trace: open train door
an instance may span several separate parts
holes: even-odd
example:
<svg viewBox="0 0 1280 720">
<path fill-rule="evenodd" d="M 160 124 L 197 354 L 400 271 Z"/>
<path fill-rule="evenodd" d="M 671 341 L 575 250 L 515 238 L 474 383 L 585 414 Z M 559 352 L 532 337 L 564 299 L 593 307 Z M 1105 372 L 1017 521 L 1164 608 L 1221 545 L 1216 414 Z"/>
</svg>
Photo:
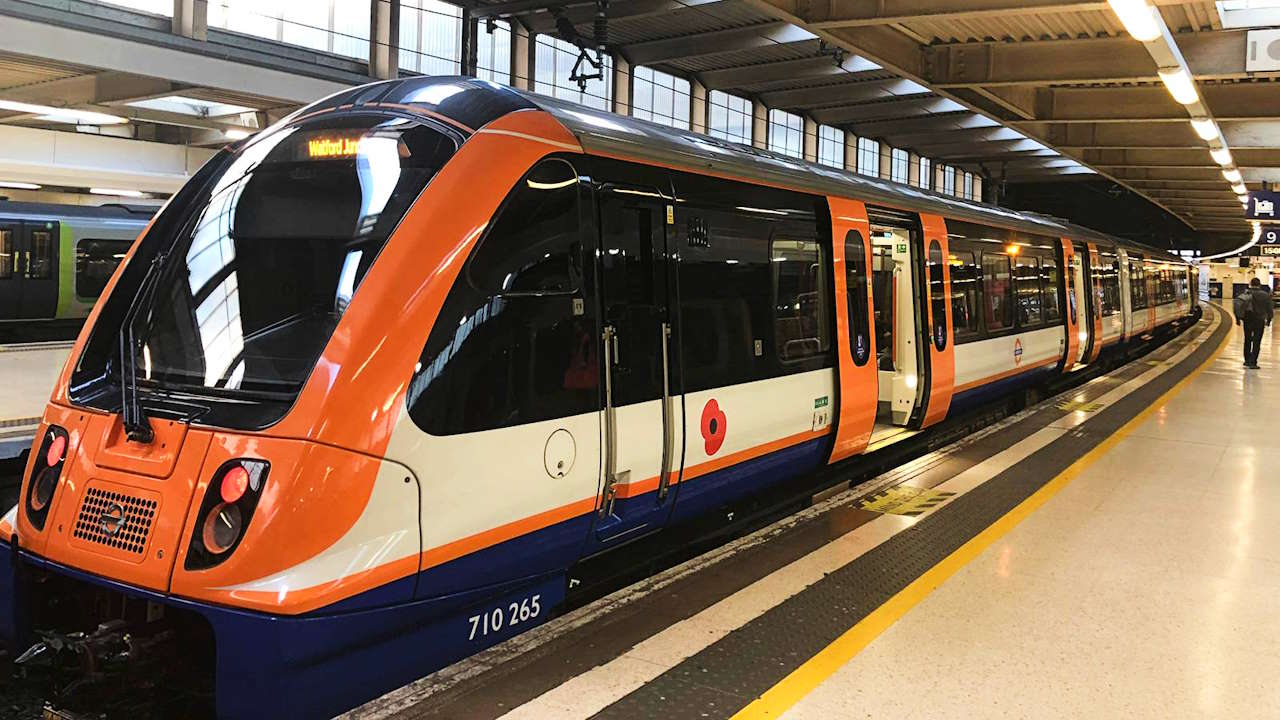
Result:
<svg viewBox="0 0 1280 720">
<path fill-rule="evenodd" d="M 1077 330 L 1081 327 L 1077 313 L 1081 303 L 1078 300 L 1076 288 L 1080 287 L 1079 283 L 1078 260 L 1072 241 L 1064 237 L 1059 240 L 1060 258 L 1060 266 L 1064 268 L 1062 283 L 1067 302 L 1064 320 L 1066 339 L 1066 349 L 1060 363 L 1060 372 L 1068 371 L 1078 362 L 1080 345 L 1088 338 L 1080 337 Z M 1055 293 L 1059 290 L 1054 288 Z"/>
<path fill-rule="evenodd" d="M 1102 312 L 1102 296 L 1104 289 L 1100 281 L 1102 268 L 1100 253 L 1095 243 L 1088 243 L 1088 253 L 1087 272 L 1090 291 L 1088 295 L 1089 299 L 1089 324 L 1092 329 L 1090 344 L 1085 361 L 1091 363 L 1098 359 L 1103 343 Z"/>
<path fill-rule="evenodd" d="M 921 213 L 920 217 L 923 234 L 925 269 L 925 313 L 927 333 L 923 336 L 927 371 L 922 374 L 924 382 L 923 395 L 924 416 L 920 426 L 927 427 L 941 421 L 948 412 L 954 388 L 955 369 L 953 321 L 952 317 L 949 243 L 944 219 L 940 216 Z"/>
<path fill-rule="evenodd" d="M 863 202 L 828 197 L 833 231 L 832 243 L 836 304 L 839 400 L 836 438 L 828 461 L 833 463 L 861 452 L 869 445 L 877 414 L 878 385 L 875 342 L 871 330 L 874 326 L 872 315 L 873 299 L 869 280 L 872 261 L 869 223 Z"/>
</svg>

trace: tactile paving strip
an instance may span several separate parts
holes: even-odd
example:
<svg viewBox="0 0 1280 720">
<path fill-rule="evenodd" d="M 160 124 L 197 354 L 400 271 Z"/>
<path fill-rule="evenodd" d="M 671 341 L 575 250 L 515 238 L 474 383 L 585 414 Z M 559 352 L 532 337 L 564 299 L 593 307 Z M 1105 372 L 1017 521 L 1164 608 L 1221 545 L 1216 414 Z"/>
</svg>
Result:
<svg viewBox="0 0 1280 720">
<path fill-rule="evenodd" d="M 1012 509 L 1129 421 L 1210 357 L 1232 326 L 1224 311 L 1213 309 L 1225 317 L 1217 329 L 1180 364 L 1098 414 L 1087 424 L 1063 436 L 1026 459 L 949 503 L 911 527 L 760 616 L 596 714 L 595 718 L 728 718 L 761 695 L 937 563 Z"/>
</svg>

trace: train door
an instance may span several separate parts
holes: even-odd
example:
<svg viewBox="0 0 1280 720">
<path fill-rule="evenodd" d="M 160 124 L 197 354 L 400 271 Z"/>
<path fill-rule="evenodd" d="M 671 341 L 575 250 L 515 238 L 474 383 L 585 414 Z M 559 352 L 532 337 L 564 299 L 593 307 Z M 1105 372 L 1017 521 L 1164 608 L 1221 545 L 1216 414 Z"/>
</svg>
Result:
<svg viewBox="0 0 1280 720">
<path fill-rule="evenodd" d="M 1072 301 L 1079 343 L 1076 359 L 1076 363 L 1083 364 L 1088 363 L 1093 353 L 1093 345 L 1098 342 L 1098 336 L 1093 320 L 1096 314 L 1096 299 L 1092 281 L 1092 249 L 1085 245 L 1075 248 L 1069 272 L 1073 280 L 1075 290 Z"/>
<path fill-rule="evenodd" d="M 1061 292 L 1065 295 L 1066 305 L 1063 313 L 1066 347 L 1061 363 L 1061 370 L 1068 371 L 1079 362 L 1081 349 L 1087 339 L 1077 330 L 1081 328 L 1078 312 L 1079 304 L 1076 292 L 1078 287 L 1076 266 L 1078 258 L 1072 240 L 1062 237 L 1058 242 L 1060 267 L 1064 268 L 1062 275 L 1061 289 L 1057 287 L 1053 288 L 1053 293 Z"/>
<path fill-rule="evenodd" d="M 918 223 L 909 215 L 875 208 L 869 213 L 872 243 L 872 274 L 876 363 L 878 371 L 878 406 L 871 443 L 875 444 L 905 432 L 909 426 L 918 425 L 918 411 L 922 405 L 923 383 L 919 382 L 925 368 L 920 339 L 928 336 L 927 323 L 923 322 L 922 277 L 917 276 L 918 248 L 913 236 L 918 236 Z"/>
<path fill-rule="evenodd" d="M 833 445 L 829 461 L 833 463 L 863 451 L 868 445 L 873 431 L 878 398 L 877 375 L 871 313 L 871 289 L 868 283 L 871 253 L 866 240 L 869 230 L 865 206 L 861 202 L 832 197 L 828 199 L 833 229 L 833 260 L 836 302 L 839 416 L 836 441 Z"/>
<path fill-rule="evenodd" d="M 25 319 L 50 319 L 55 316 L 58 302 L 58 222 L 25 223 L 12 221 L 0 221 L 0 320 Z"/>
<path fill-rule="evenodd" d="M 605 184 L 598 192 L 599 266 L 605 400 L 603 477 L 595 531 L 597 543 L 611 543 L 640 536 L 661 526 L 672 508 L 670 486 L 680 473 L 683 453 L 680 440 L 684 437 L 682 401 L 672 360 L 679 357 L 674 328 L 679 305 L 674 299 L 676 254 L 670 244 L 675 241 L 670 231 L 674 200 L 656 188 Z"/>
</svg>

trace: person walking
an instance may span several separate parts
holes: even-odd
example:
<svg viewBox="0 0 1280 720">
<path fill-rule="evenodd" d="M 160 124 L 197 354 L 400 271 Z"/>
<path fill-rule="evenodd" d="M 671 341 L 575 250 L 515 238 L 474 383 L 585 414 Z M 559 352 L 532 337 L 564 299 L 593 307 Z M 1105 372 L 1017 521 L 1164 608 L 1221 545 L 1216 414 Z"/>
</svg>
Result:
<svg viewBox="0 0 1280 720">
<path fill-rule="evenodd" d="M 1259 369 L 1257 364 L 1264 328 L 1271 324 L 1274 312 L 1271 293 L 1261 287 L 1260 279 L 1253 277 L 1250 282 L 1250 286 L 1234 299 L 1234 308 L 1237 324 L 1244 327 L 1244 368 Z"/>
</svg>

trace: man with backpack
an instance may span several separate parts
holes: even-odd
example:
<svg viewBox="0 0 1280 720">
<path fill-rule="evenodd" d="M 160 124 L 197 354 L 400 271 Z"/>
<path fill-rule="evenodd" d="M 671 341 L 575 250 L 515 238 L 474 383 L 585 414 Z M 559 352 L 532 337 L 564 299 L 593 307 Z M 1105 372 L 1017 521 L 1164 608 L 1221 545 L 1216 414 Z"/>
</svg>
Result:
<svg viewBox="0 0 1280 720">
<path fill-rule="evenodd" d="M 1253 277 L 1250 282 L 1250 286 L 1234 299 L 1234 308 L 1237 324 L 1244 327 L 1244 368 L 1258 369 L 1257 362 L 1260 350 L 1260 344 L 1264 328 L 1270 325 L 1273 318 L 1273 303 L 1271 293 L 1261 287 L 1260 279 Z"/>
</svg>

